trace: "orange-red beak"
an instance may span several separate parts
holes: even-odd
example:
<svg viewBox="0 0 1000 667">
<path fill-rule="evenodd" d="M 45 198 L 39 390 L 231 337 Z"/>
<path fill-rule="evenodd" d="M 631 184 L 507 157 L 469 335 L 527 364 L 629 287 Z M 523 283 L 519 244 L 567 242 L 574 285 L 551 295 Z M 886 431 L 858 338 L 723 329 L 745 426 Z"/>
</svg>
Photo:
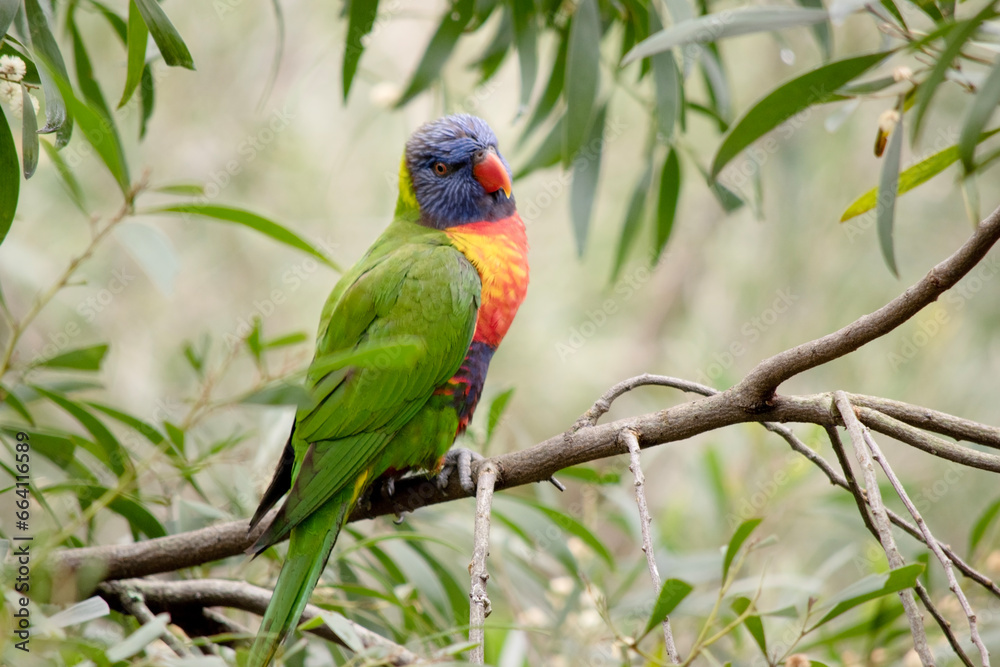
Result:
<svg viewBox="0 0 1000 667">
<path fill-rule="evenodd" d="M 495 152 L 491 150 L 485 153 L 484 157 L 473 166 L 473 175 L 479 181 L 486 191 L 490 193 L 503 190 L 507 198 L 510 198 L 512 187 L 509 175 L 503 163 Z"/>
</svg>

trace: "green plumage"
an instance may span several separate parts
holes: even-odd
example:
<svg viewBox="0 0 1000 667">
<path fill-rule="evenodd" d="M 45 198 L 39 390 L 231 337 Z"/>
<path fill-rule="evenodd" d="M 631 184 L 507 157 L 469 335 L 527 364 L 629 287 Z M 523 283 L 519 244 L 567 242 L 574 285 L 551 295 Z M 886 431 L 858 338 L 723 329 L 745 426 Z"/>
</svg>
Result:
<svg viewBox="0 0 1000 667">
<path fill-rule="evenodd" d="M 481 294 L 480 277 L 470 262 L 451 245 L 445 233 L 416 224 L 403 197 L 395 220 L 355 267 L 340 280 L 324 307 L 318 334 L 316 356 L 306 380 L 315 397 L 314 404 L 298 411 L 290 443 L 294 452 L 289 495 L 275 518 L 252 548 L 257 554 L 290 534 L 288 555 L 250 655 L 249 667 L 268 665 L 281 642 L 295 626 L 324 567 L 341 528 L 358 498 L 371 482 L 388 471 L 432 467 L 453 443 L 458 422 L 455 412 L 433 398 L 434 391 L 454 375 L 462 363 L 473 336 Z M 417 341 L 420 356 L 412 365 L 377 363 L 326 372 L 316 363 L 328 355 L 370 344 L 398 340 Z M 253 523 L 278 499 L 268 492 Z"/>
</svg>

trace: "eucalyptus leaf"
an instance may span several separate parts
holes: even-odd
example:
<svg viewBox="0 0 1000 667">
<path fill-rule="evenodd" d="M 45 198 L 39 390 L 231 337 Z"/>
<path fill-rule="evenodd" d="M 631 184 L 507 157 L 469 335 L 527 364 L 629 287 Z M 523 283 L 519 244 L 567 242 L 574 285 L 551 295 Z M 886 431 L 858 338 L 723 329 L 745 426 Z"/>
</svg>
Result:
<svg viewBox="0 0 1000 667">
<path fill-rule="evenodd" d="M 37 121 L 34 106 L 27 87 L 22 82 L 21 86 L 22 102 L 22 152 L 23 172 L 25 180 L 30 179 L 36 170 L 39 157 L 39 139 L 37 131 Z"/>
<path fill-rule="evenodd" d="M 129 5 L 127 36 L 127 68 L 126 79 L 122 95 L 118 104 L 119 108 L 123 107 L 131 98 L 141 81 L 143 71 L 145 67 L 145 58 L 149 32 L 136 4 L 136 0 L 130 0 Z"/>
<path fill-rule="evenodd" d="M 570 208 L 577 253 L 582 257 L 588 237 L 594 200 L 598 186 L 603 146 L 603 135 L 607 105 L 603 105 L 596 115 L 586 142 L 582 150 L 578 152 L 572 163 L 572 180 L 570 188 Z"/>
<path fill-rule="evenodd" d="M 903 118 L 900 113 L 899 120 L 890 137 L 888 147 L 884 156 L 876 202 L 876 224 L 880 248 L 888 268 L 895 277 L 899 277 L 894 253 L 893 232 L 895 204 L 897 196 L 903 132 Z"/>
<path fill-rule="evenodd" d="M 400 99 L 396 103 L 397 108 L 403 106 L 424 90 L 437 79 L 442 68 L 449 58 L 473 15 L 474 4 L 473 0 L 458 0 L 447 9 L 438 27 Z"/>
<path fill-rule="evenodd" d="M 581 0 L 571 19 L 565 78 L 565 96 L 567 104 L 564 141 L 562 155 L 564 166 L 568 165 L 585 141 L 591 126 L 600 78 L 600 50 L 601 24 L 596 0 Z"/>
<path fill-rule="evenodd" d="M 193 70 L 195 69 L 192 57 L 185 43 L 156 0 L 133 0 L 146 25 L 167 65 L 172 66 L 178 66 Z"/>
<path fill-rule="evenodd" d="M 4 240 L 9 231 L 13 221 L 18 201 L 21 175 L 19 162 L 13 137 L 2 108 L 0 108 L 0 244 Z"/>
<path fill-rule="evenodd" d="M 349 5 L 348 18 L 348 28 L 345 42 L 342 72 L 342 83 L 343 97 L 346 102 L 361 57 L 364 50 L 364 39 L 372 30 L 378 11 L 378 0 L 351 0 Z"/>
<path fill-rule="evenodd" d="M 681 175 L 679 159 L 675 150 L 671 148 L 666 157 L 661 172 L 657 206 L 657 217 L 655 229 L 655 237 L 653 263 L 658 261 L 670 237 L 675 219 L 680 191 Z"/>
</svg>

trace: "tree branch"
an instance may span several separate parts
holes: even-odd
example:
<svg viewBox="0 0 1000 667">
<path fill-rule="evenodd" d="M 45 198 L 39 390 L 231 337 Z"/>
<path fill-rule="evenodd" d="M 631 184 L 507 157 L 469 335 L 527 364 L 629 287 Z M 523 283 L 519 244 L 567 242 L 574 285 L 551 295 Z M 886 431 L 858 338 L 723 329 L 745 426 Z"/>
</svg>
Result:
<svg viewBox="0 0 1000 667">
<path fill-rule="evenodd" d="M 470 617 L 469 642 L 477 644 L 471 651 L 470 660 L 471 664 L 485 664 L 485 619 L 491 612 L 491 605 L 487 592 L 487 584 L 489 577 L 487 566 L 489 551 L 491 508 L 497 474 L 495 466 L 487 461 L 480 469 L 476 479 L 477 488 L 473 556 L 469 566 L 470 580 Z"/>
</svg>

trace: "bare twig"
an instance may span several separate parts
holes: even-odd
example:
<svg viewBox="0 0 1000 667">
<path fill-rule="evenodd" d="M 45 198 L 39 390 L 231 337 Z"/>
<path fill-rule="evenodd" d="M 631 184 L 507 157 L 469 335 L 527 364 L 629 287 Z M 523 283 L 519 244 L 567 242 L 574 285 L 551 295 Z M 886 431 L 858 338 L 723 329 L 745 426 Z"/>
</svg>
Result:
<svg viewBox="0 0 1000 667">
<path fill-rule="evenodd" d="M 137 619 L 141 624 L 146 624 L 155 620 L 155 616 L 146 605 L 143 594 L 134 587 L 130 586 L 120 586 L 117 591 L 118 600 L 125 612 Z M 168 628 L 164 628 L 160 637 L 169 648 L 179 657 L 193 657 L 194 655 L 177 637 L 172 634 Z"/>
<path fill-rule="evenodd" d="M 934 267 L 919 281 L 881 308 L 858 319 L 837 331 L 782 352 L 761 362 L 732 391 L 741 407 L 751 412 L 766 410 L 777 387 L 789 378 L 843 356 L 886 334 L 905 322 L 955 284 L 981 260 L 1000 237 L 1000 207 L 979 224 L 970 238 L 951 256 Z"/>
<path fill-rule="evenodd" d="M 216 579 L 204 579 L 167 582 L 137 579 L 101 583 L 97 592 L 112 605 L 120 602 L 122 592 L 131 589 L 140 593 L 149 607 L 163 611 L 175 611 L 187 612 L 194 608 L 225 607 L 240 609 L 262 616 L 273 593 L 269 590 L 241 582 Z M 348 621 L 364 649 L 380 650 L 386 664 L 397 666 L 421 664 L 424 660 L 407 649 L 355 623 Z M 325 639 L 347 646 L 325 623 L 308 631 Z M 300 622 L 307 622 L 323 611 L 314 605 L 307 605 Z"/>
<path fill-rule="evenodd" d="M 968 620 L 970 631 L 971 641 L 978 648 L 983 667 L 990 667 L 989 654 L 979 634 L 976 615 L 955 576 L 952 562 L 944 553 L 939 543 L 934 537 L 923 518 L 909 497 L 904 487 L 894 472 L 875 441 L 868 432 L 864 432 L 864 437 L 873 457 L 883 470 L 895 491 L 913 518 L 922 534 L 925 542 L 940 562 L 945 572 L 950 588 L 957 598 Z"/>
<path fill-rule="evenodd" d="M 980 444 L 991 448 L 1000 449 L 1000 428 L 983 424 L 927 408 L 885 398 L 856 394 L 848 394 L 848 398 L 855 407 L 871 408 L 888 416 L 918 428 L 956 439 Z"/>
<path fill-rule="evenodd" d="M 645 554 L 650 575 L 654 590 L 654 594 L 658 594 L 661 588 L 661 580 L 655 558 L 650 531 L 651 517 L 647 505 L 644 488 L 644 477 L 641 466 L 639 445 L 634 432 L 627 429 L 621 433 L 622 440 L 628 449 L 630 460 L 629 470 L 633 473 L 636 500 L 638 508 L 642 541 L 642 549 Z M 681 660 L 676 648 L 670 625 L 669 618 L 665 617 L 662 624 L 667 655 L 672 664 L 680 664 Z"/>
<path fill-rule="evenodd" d="M 929 594 L 919 579 L 916 583 L 915 589 L 922 602 L 942 630 L 950 645 L 955 653 L 966 667 L 975 667 L 965 652 L 951 628 L 950 622 L 943 617 L 930 598 Z"/>
<path fill-rule="evenodd" d="M 578 419 L 572 430 L 575 431 L 581 428 L 595 426 L 600 418 L 609 411 L 613 402 L 620 396 L 641 386 L 653 385 L 670 387 L 691 393 L 696 393 L 707 396 L 719 393 L 716 389 L 692 381 L 666 376 L 650 374 L 644 374 L 624 380 L 613 386 L 600 397 L 587 412 Z"/>
<path fill-rule="evenodd" d="M 905 563 L 895 544 L 890 523 L 881 496 L 871 455 L 865 442 L 864 433 L 865 428 L 858 419 L 845 393 L 838 390 L 834 395 L 835 403 L 851 438 L 865 481 L 866 497 L 871 508 L 873 522 L 889 564 L 892 569 L 903 567 Z M 922 617 L 910 589 L 899 591 L 899 596 L 906 612 L 914 642 L 914 647 L 924 666 L 931 667 L 935 664 L 933 656 L 928 646 Z"/>
<path fill-rule="evenodd" d="M 480 468 L 476 480 L 477 489 L 473 556 L 469 568 L 471 581 L 470 590 L 470 618 L 469 641 L 477 643 L 471 652 L 470 660 L 471 664 L 485 664 L 485 619 L 491 612 L 491 604 L 487 594 L 487 584 L 489 577 L 487 566 L 489 551 L 491 508 L 493 495 L 498 473 L 496 466 L 488 459 Z"/>
</svg>

